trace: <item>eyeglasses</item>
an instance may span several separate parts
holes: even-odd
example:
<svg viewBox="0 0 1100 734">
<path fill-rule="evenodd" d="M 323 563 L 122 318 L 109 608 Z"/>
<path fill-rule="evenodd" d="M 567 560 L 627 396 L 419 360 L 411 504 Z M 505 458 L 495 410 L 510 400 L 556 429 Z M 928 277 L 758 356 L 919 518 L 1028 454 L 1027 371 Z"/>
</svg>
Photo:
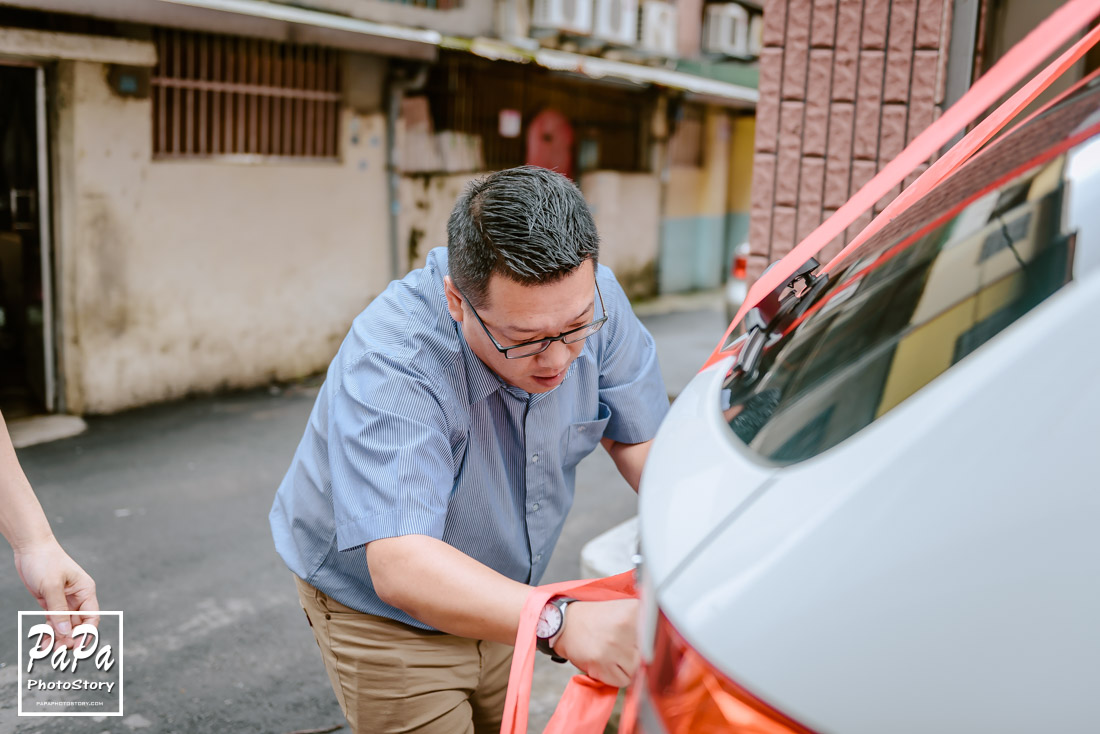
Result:
<svg viewBox="0 0 1100 734">
<path fill-rule="evenodd" d="M 488 329 L 471 302 L 460 289 L 458 289 L 469 306 L 476 319 L 499 352 L 503 353 L 506 359 L 516 359 L 534 356 L 546 350 L 552 342 L 561 341 L 565 344 L 572 344 L 583 340 L 599 331 L 608 318 L 597 282 L 596 289 L 599 300 L 602 317 L 586 325 L 562 333 L 557 336 L 505 347 L 501 345 Z"/>
</svg>

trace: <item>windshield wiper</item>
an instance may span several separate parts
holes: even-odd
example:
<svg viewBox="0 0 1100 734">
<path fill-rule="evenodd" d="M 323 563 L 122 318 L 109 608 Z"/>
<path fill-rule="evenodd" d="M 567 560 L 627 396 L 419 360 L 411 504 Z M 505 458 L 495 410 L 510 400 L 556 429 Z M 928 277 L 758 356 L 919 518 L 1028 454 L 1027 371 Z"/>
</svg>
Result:
<svg viewBox="0 0 1100 734">
<path fill-rule="evenodd" d="M 746 313 L 743 321 L 746 331 L 745 342 L 731 371 L 731 377 L 754 374 L 766 344 L 768 336 L 803 313 L 821 292 L 829 279 L 827 274 L 813 274 L 820 265 L 816 259 L 810 258 L 797 269 L 790 279 L 778 286 Z"/>
</svg>

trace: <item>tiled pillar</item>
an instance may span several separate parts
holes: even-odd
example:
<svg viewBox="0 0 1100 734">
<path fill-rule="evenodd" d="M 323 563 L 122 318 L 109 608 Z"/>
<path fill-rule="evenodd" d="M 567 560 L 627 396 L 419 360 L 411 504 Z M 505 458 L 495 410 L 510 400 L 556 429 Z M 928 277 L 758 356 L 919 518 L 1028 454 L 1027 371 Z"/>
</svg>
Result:
<svg viewBox="0 0 1100 734">
<path fill-rule="evenodd" d="M 764 9 L 763 48 L 760 59 L 760 97 L 757 108 L 750 238 L 750 278 L 759 274 L 768 263 L 782 257 L 872 177 L 941 113 L 952 0 L 765 0 Z M 871 220 L 868 211 L 817 258 L 824 263 Z M 877 213 L 900 191 L 900 187 L 874 207 Z"/>
</svg>

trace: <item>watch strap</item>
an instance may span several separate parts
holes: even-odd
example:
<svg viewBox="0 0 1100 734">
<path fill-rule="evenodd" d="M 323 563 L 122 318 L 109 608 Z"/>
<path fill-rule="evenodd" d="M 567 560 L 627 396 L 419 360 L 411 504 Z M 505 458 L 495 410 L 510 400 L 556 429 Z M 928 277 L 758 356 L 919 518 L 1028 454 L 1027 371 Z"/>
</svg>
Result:
<svg viewBox="0 0 1100 734">
<path fill-rule="evenodd" d="M 548 638 L 537 638 L 536 645 L 539 651 L 549 656 L 553 662 L 564 663 L 568 661 L 556 653 L 550 645 Z"/>
</svg>

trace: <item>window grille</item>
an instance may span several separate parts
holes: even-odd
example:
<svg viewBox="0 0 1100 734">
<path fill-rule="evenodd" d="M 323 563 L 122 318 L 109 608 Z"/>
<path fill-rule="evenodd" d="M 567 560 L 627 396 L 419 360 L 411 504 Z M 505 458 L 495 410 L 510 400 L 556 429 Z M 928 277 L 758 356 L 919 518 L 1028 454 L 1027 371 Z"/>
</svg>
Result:
<svg viewBox="0 0 1100 734">
<path fill-rule="evenodd" d="M 248 38 L 163 29 L 155 31 L 158 62 L 152 78 L 153 114 L 153 151 L 156 158 L 185 158 L 227 156 L 249 156 L 333 159 L 338 157 L 339 116 L 341 107 L 339 53 L 331 49 Z"/>
</svg>

